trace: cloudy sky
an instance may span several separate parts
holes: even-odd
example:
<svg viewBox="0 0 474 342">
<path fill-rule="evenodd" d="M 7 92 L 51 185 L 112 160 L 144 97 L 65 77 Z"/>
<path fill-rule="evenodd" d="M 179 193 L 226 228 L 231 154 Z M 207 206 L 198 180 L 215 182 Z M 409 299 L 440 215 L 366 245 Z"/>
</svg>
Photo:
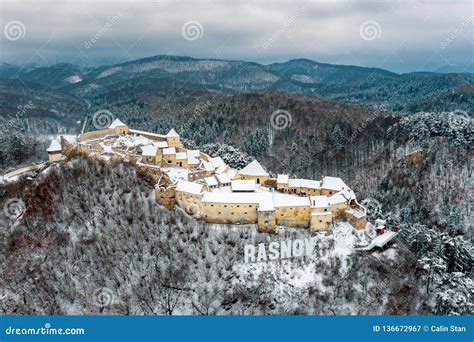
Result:
<svg viewBox="0 0 474 342">
<path fill-rule="evenodd" d="M 377 67 L 400 72 L 419 70 L 434 70 L 442 66 L 472 63 L 474 54 L 473 33 L 473 5 L 471 0 L 402 0 L 398 1 L 338 0 L 289 1 L 169 0 L 114 1 L 110 0 L 2 0 L 0 4 L 0 16 L 3 34 L 0 38 L 0 61 L 19 64 L 26 63 L 53 64 L 59 62 L 70 62 L 81 65 L 110 64 L 158 54 L 183 55 L 197 57 L 247 60 L 265 64 L 297 58 L 307 58 L 322 62 Z"/>
</svg>

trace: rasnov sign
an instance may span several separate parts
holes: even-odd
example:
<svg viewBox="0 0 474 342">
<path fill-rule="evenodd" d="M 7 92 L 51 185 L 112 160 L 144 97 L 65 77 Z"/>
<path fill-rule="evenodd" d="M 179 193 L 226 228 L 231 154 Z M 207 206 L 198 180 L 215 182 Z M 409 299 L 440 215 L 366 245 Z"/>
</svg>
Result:
<svg viewBox="0 0 474 342">
<path fill-rule="evenodd" d="M 246 263 L 267 261 L 270 260 L 286 259 L 295 257 L 310 256 L 313 254 L 316 238 L 315 237 L 308 239 L 300 239 L 281 241 L 272 242 L 267 245 L 264 242 L 257 245 L 244 245 L 244 262 Z"/>
</svg>

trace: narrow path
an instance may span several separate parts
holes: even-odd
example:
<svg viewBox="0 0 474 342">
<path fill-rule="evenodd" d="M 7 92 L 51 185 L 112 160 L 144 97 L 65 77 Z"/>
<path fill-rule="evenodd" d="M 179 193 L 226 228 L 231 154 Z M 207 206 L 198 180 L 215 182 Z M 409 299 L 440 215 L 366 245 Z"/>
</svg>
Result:
<svg viewBox="0 0 474 342">
<path fill-rule="evenodd" d="M 20 168 L 5 174 L 4 177 L 4 181 L 9 182 L 13 182 L 15 177 L 16 177 L 24 173 L 25 173 L 38 170 L 46 166 L 46 162 L 41 162 L 43 163 L 36 164 L 29 166 Z"/>
</svg>

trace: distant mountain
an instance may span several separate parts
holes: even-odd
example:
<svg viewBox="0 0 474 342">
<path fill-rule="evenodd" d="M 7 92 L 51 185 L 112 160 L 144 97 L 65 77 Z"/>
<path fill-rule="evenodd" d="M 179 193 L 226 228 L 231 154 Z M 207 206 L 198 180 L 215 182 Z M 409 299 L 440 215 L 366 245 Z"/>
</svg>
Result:
<svg viewBox="0 0 474 342">
<path fill-rule="evenodd" d="M 471 64 L 450 65 L 446 65 L 435 70 L 435 72 L 440 73 L 469 73 L 474 74 L 474 63 L 469 63 Z"/>
<path fill-rule="evenodd" d="M 33 70 L 39 67 L 35 64 L 25 64 L 21 66 L 18 66 L 14 64 L 6 63 L 2 62 L 4 63 L 0 63 L 0 78 L 9 78 L 16 77 L 22 74 L 30 71 Z"/>
<path fill-rule="evenodd" d="M 62 132 L 77 132 L 80 124 L 77 122 L 82 120 L 87 112 L 88 105 L 85 101 L 72 95 L 48 88 L 42 85 L 23 80 L 15 79 L 0 79 L 0 119 L 8 120 L 12 118 L 23 119 L 28 119 L 30 128 L 32 132 L 47 132 L 51 133 Z"/>
<path fill-rule="evenodd" d="M 203 91 L 220 92 L 229 94 L 265 91 L 277 91 L 366 104 L 382 104 L 395 111 L 409 112 L 418 107 L 419 103 L 436 99 L 436 109 L 449 110 L 457 106 L 455 97 L 444 107 L 442 94 L 462 88 L 467 90 L 474 82 L 474 74 L 416 72 L 418 73 L 398 74 L 382 69 L 320 63 L 306 59 L 299 59 L 266 65 L 250 62 L 159 55 L 119 64 L 88 69 L 68 64 L 59 64 L 48 67 L 37 68 L 21 73 L 15 77 L 85 98 L 96 104 L 105 103 L 120 103 L 134 101 L 138 98 L 171 92 L 192 93 Z M 6 68 L 1 77 L 11 77 L 11 68 Z"/>
<path fill-rule="evenodd" d="M 82 81 L 83 75 L 86 71 L 84 69 L 76 65 L 64 63 L 61 63 L 46 67 L 39 67 L 32 70 L 20 73 L 17 78 L 42 85 L 49 88 L 56 89 L 64 87 L 68 85 Z"/>
</svg>

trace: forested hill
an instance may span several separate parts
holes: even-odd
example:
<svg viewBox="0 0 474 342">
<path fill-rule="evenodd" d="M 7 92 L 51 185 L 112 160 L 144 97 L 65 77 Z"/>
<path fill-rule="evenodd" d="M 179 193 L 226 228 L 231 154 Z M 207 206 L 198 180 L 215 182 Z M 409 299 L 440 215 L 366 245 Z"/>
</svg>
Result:
<svg viewBox="0 0 474 342">
<path fill-rule="evenodd" d="M 130 166 L 74 159 L 33 177 L 25 178 L 4 188 L 1 202 L 14 198 L 24 200 L 25 211 L 19 220 L 12 221 L 3 210 L 0 214 L 0 223 L 9 225 L 0 231 L 1 313 L 46 315 L 79 314 L 171 315 L 175 314 L 220 315 L 281 315 L 285 314 L 348 315 L 472 314 L 471 294 L 473 283 L 469 276 L 472 262 L 467 242 L 461 237 L 420 225 L 400 224 L 401 239 L 396 253 L 356 254 L 349 248 L 360 239 L 366 239 L 367 232 L 352 233 L 352 228 L 342 223 L 337 225 L 331 235 L 317 235 L 315 254 L 304 259 L 298 258 L 253 265 L 243 264 L 243 245 L 308 237 L 310 232 L 300 229 L 280 229 L 276 236 L 257 234 L 254 226 L 207 225 L 191 218 L 178 209 L 170 211 L 155 203 L 152 187 Z"/>
<path fill-rule="evenodd" d="M 436 106 L 440 111 L 452 110 L 453 102 L 458 103 L 457 109 L 464 109 L 471 113 L 472 89 L 463 97 L 452 97 L 446 100 L 446 107 L 443 100 L 443 93 L 456 92 L 474 83 L 474 75 L 467 73 L 417 73 L 397 74 L 382 69 L 320 63 L 306 59 L 299 59 L 266 65 L 251 62 L 207 59 L 198 59 L 187 57 L 159 55 L 115 65 L 86 68 L 66 63 L 42 67 L 20 68 L 10 64 L 0 64 L 0 77 L 31 82 L 94 102 L 99 106 L 113 102 L 128 102 L 140 97 L 159 94 L 174 88 L 186 93 L 205 90 L 226 93 L 246 93 L 264 91 L 279 91 L 368 104 L 384 104 L 389 110 L 406 111 L 430 110 Z"/>
</svg>

